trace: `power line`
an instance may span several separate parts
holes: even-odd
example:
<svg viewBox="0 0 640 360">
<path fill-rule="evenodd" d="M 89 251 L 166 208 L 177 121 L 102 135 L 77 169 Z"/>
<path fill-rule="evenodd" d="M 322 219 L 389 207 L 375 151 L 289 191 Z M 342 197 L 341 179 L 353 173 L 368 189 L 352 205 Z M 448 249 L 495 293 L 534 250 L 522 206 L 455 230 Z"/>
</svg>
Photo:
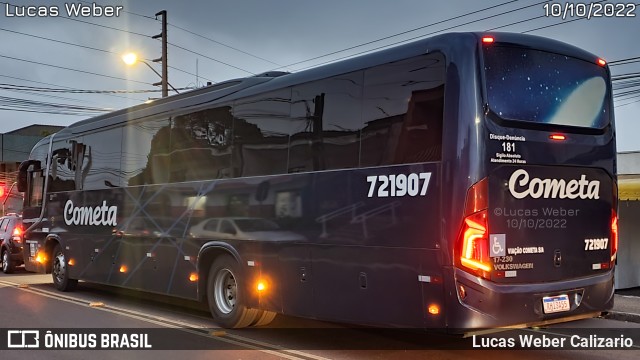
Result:
<svg viewBox="0 0 640 360">
<path fill-rule="evenodd" d="M 91 116 L 97 113 L 102 113 L 112 111 L 113 109 L 89 107 L 62 103 L 55 103 L 32 100 L 10 97 L 0 96 L 0 106 L 2 106 L 2 110 L 8 110 L 32 112 L 45 112 L 54 114 Z"/>
<path fill-rule="evenodd" d="M 0 96 L 0 102 L 7 104 L 37 106 L 47 106 L 51 107 L 68 109 L 73 110 L 91 111 L 102 112 L 111 111 L 114 109 L 103 108 L 89 107 L 69 104 L 53 103 L 34 100 L 30 100 L 26 99 Z"/>
<path fill-rule="evenodd" d="M 114 30 L 124 32 L 143 37 L 148 38 L 152 38 L 151 36 L 139 33 L 108 26 L 94 23 L 87 21 L 74 18 L 66 17 L 59 17 L 65 19 L 76 21 L 87 24 L 105 28 Z M 186 48 L 170 43 L 168 44 L 185 51 L 201 56 L 205 58 L 219 63 L 254 75 L 256 74 L 252 72 L 216 59 L 196 52 Z"/>
<path fill-rule="evenodd" d="M 178 25 L 168 24 L 171 26 L 178 29 L 191 34 L 207 40 L 220 45 L 236 51 L 244 54 L 264 61 L 270 63 L 279 67 L 287 67 L 272 61 L 245 51 L 229 45 L 221 42 L 202 35 L 181 27 L 177 26 Z M 518 0 L 513 0 L 516 1 Z"/>
<path fill-rule="evenodd" d="M 120 56 L 121 54 L 108 50 L 77 44 L 71 43 L 64 41 L 45 37 L 7 29 L 3 28 L 0 28 L 0 31 L 4 31 L 24 36 L 31 37 L 43 40 L 59 43 L 67 45 L 101 52 L 106 53 L 117 56 Z M 197 75 L 173 66 L 169 66 L 171 69 L 188 74 L 193 76 L 197 76 L 201 77 L 206 80 L 214 81 L 203 76 Z M 150 59 L 144 59 L 148 61 L 153 61 Z"/>
<path fill-rule="evenodd" d="M 80 89 L 64 86 L 50 83 L 37 81 L 23 78 L 1 74 L 0 73 L 0 77 L 4 77 L 34 83 L 52 86 L 57 86 L 63 88 L 75 90 L 80 90 Z M 115 97 L 131 100 L 133 100 L 142 101 L 142 100 L 129 97 L 116 95 L 112 94 L 106 94 L 104 95 Z"/>
<path fill-rule="evenodd" d="M 193 35 L 204 39 L 230 49 L 255 58 L 272 64 L 283 68 L 283 65 L 270 60 L 248 52 L 230 45 L 224 43 L 219 41 L 197 33 L 188 29 L 181 27 L 171 23 L 168 23 L 168 25 L 175 28 Z M 130 11 L 122 10 L 122 12 L 132 15 L 156 21 L 158 20 L 154 17 L 135 13 Z M 83 3 L 87 4 L 91 4 L 91 2 L 81 1 Z"/>
<path fill-rule="evenodd" d="M 79 113 L 75 113 L 63 111 L 54 111 L 40 110 L 36 110 L 20 109 L 12 108 L 0 107 L 0 110 L 5 111 L 29 112 L 32 113 L 43 113 L 48 114 L 63 115 L 84 116 L 90 116 L 87 114 Z"/>
<path fill-rule="evenodd" d="M 99 94 L 107 94 L 130 93 L 134 94 L 141 93 L 151 93 L 158 92 L 162 91 L 158 89 L 142 90 L 97 90 L 75 89 L 49 88 L 35 87 L 20 85 L 0 83 L 0 89 L 5 90 L 19 90 L 23 91 L 46 92 L 64 93 Z M 194 88 L 186 87 L 177 89 L 178 90 L 190 90 Z"/>
<path fill-rule="evenodd" d="M 615 81 L 633 79 L 640 78 L 640 72 L 637 72 L 633 73 L 629 73 L 621 74 L 614 76 L 612 76 L 612 81 Z"/>
<path fill-rule="evenodd" d="M 640 62 L 640 57 L 633 57 L 635 58 L 630 58 L 613 61 L 609 62 L 609 66 L 627 65 L 630 64 L 638 62 Z"/>
<path fill-rule="evenodd" d="M 18 58 L 0 54 L 0 57 L 18 61 L 26 62 L 35 64 L 43 66 L 51 67 L 60 69 L 82 73 L 108 78 L 125 81 L 128 81 L 153 86 L 153 84 L 146 82 L 129 79 L 122 78 L 104 74 L 97 73 L 89 71 L 82 70 L 64 67 L 56 65 L 48 64 L 34 61 L 25 59 Z"/>
<path fill-rule="evenodd" d="M 255 73 L 250 71 L 230 64 L 205 55 L 194 51 L 175 44 L 168 42 L 169 45 L 196 55 L 201 56 L 205 58 L 219 63 L 253 75 L 257 74 Z"/>
<path fill-rule="evenodd" d="M 121 29 L 114 27 L 95 23 L 71 17 L 59 16 L 60 19 L 65 19 L 82 23 L 95 26 L 113 30 L 123 32 L 134 35 L 150 39 L 152 38 L 152 36 L 128 30 Z M 256 74 L 249 71 L 232 65 L 224 62 L 202 54 L 196 52 L 174 44 L 169 44 L 175 47 L 194 54 L 201 56 L 205 58 L 237 69 L 254 75 Z M 181 69 L 170 66 L 169 67 L 175 70 L 183 72 L 193 76 L 196 76 L 196 75 Z M 114 53 L 106 50 L 98 49 L 86 46 L 80 46 L 89 49 L 112 53 Z M 68 45 L 73 45 L 78 46 L 74 44 L 68 43 L 61 41 L 47 38 L 46 40 L 54 41 L 64 43 Z M 0 1 L 0 4 L 4 4 L 12 6 L 17 6 L 6 2 Z M 203 76 L 197 75 L 197 76 L 207 80 L 214 81 Z M 19 32 L 13 31 L 11 31 L 17 33 Z"/>
<path fill-rule="evenodd" d="M 514 22 L 509 24 L 503 25 L 485 30 L 488 31 L 492 31 L 503 28 L 535 20 L 543 18 L 549 18 L 545 15 L 541 15 L 536 17 L 526 19 Z M 561 23 L 552 24 L 533 29 L 520 32 L 525 33 L 536 31 L 542 29 L 559 25 L 564 24 L 575 21 L 584 19 L 584 17 L 561 22 Z M 601 3 L 607 0 L 600 0 L 593 3 Z"/>
<path fill-rule="evenodd" d="M 375 43 L 423 29 L 461 18 L 498 7 L 514 2 L 519 0 L 512 0 L 500 4 L 466 13 L 465 14 L 449 18 L 433 23 L 415 28 L 391 35 L 380 38 L 332 52 L 294 63 L 289 64 L 285 67 L 293 66 L 297 65 L 329 56 Z M 405 42 L 406 41 L 402 41 L 364 52 L 364 53 L 394 45 Z M 424 35 L 410 39 L 411 40 L 423 37 L 426 35 Z M 358 53 L 358 55 L 363 53 Z"/>
<path fill-rule="evenodd" d="M 310 66 L 304 67 L 296 70 L 299 71 L 322 65 L 341 60 L 383 49 L 412 41 L 459 27 L 490 19 L 495 17 L 522 10 L 531 7 L 539 5 L 543 3 L 548 2 L 548 0 L 537 2 L 537 3 L 525 6 L 489 16 L 471 21 L 428 33 L 400 41 L 378 47 L 353 54 L 335 59 Z M 439 23 L 450 20 L 448 19 L 438 22 Z M 302 63 L 307 61 L 297 62 L 296 64 Z M 312 60 L 320 57 L 314 58 L 309 60 Z M 287 66 L 291 66 L 291 64 Z"/>
</svg>

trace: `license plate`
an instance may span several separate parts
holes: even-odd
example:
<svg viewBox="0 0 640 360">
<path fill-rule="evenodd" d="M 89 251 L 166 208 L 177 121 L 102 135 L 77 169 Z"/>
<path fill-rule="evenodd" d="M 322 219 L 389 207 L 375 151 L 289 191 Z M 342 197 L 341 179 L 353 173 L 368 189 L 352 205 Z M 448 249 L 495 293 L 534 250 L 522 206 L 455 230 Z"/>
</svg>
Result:
<svg viewBox="0 0 640 360">
<path fill-rule="evenodd" d="M 568 295 L 557 295 L 559 296 L 543 297 L 543 305 L 544 313 L 547 314 L 568 311 L 570 310 L 570 305 Z"/>
</svg>

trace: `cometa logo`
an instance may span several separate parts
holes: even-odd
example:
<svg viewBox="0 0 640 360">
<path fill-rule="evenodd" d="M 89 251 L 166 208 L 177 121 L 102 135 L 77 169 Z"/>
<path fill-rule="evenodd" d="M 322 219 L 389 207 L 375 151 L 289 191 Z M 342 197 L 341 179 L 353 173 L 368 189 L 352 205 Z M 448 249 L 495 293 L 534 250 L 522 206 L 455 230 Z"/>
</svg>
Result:
<svg viewBox="0 0 640 360">
<path fill-rule="evenodd" d="M 530 196 L 533 198 L 547 198 L 574 199 L 578 198 L 583 199 L 599 199 L 599 193 L 600 181 L 596 180 L 590 181 L 586 179 L 586 175 L 582 174 L 579 180 L 575 179 L 567 181 L 563 179 L 548 179 L 532 178 L 531 180 L 527 171 L 523 169 L 518 169 L 511 176 L 508 184 L 510 192 L 515 198 L 520 199 Z"/>
<path fill-rule="evenodd" d="M 71 199 L 66 201 L 64 208 L 64 220 L 67 225 L 91 225 L 116 226 L 117 208 L 116 206 L 107 206 L 106 201 L 103 201 L 101 206 L 89 207 L 90 206 L 80 207 L 75 207 Z"/>
</svg>

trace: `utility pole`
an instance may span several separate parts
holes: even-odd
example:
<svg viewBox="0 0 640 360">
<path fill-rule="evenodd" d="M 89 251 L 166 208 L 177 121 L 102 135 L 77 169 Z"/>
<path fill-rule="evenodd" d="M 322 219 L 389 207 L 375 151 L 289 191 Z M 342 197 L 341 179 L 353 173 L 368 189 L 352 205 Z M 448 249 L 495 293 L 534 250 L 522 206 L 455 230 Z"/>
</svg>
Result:
<svg viewBox="0 0 640 360">
<path fill-rule="evenodd" d="M 163 10 L 155 14 L 157 20 L 157 16 L 162 16 L 162 30 L 161 34 L 155 35 L 151 37 L 154 39 L 162 38 L 162 55 L 160 58 L 152 60 L 154 62 L 160 62 L 162 69 L 161 81 L 152 85 L 156 86 L 161 85 L 162 87 L 162 97 L 168 97 L 168 71 L 167 48 L 167 10 Z"/>
</svg>

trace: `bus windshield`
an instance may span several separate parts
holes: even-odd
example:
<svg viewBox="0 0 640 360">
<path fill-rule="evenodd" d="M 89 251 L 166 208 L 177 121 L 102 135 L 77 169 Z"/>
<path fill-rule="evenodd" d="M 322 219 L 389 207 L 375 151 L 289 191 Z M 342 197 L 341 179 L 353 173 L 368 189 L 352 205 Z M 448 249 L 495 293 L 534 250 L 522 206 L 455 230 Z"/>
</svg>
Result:
<svg viewBox="0 0 640 360">
<path fill-rule="evenodd" d="M 602 129 L 609 123 L 610 106 L 607 82 L 608 77 L 606 69 L 594 63 L 558 54 L 525 48 L 502 46 L 486 46 L 484 52 L 485 74 L 489 108 L 498 116 L 503 119 L 555 125 Z"/>
</svg>

